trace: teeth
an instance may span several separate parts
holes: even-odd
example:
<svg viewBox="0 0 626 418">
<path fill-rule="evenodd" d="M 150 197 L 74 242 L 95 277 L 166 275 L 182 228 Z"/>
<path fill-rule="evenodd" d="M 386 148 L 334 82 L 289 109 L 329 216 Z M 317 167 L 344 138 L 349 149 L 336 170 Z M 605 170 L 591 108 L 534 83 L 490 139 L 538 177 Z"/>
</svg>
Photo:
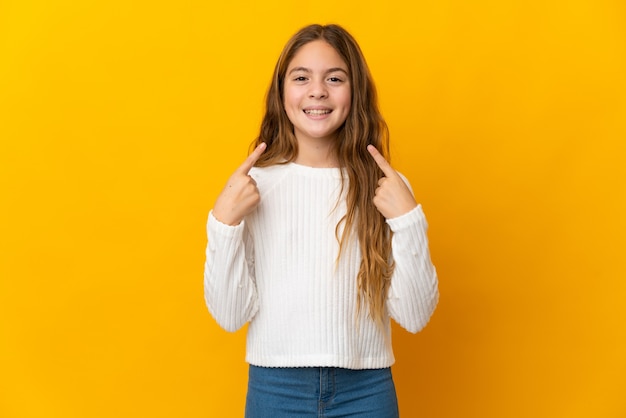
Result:
<svg viewBox="0 0 626 418">
<path fill-rule="evenodd" d="M 327 114 L 331 112 L 331 110 L 327 110 L 309 109 L 311 110 L 307 110 L 303 111 L 307 114 L 312 115 L 322 115 Z"/>
</svg>

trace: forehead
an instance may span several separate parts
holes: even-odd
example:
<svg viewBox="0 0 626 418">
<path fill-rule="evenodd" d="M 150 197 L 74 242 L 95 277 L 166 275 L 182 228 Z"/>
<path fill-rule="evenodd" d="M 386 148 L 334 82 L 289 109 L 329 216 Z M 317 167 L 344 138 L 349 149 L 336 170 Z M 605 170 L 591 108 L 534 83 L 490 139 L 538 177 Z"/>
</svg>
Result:
<svg viewBox="0 0 626 418">
<path fill-rule="evenodd" d="M 304 45 L 297 51 L 288 66 L 288 71 L 296 67 L 302 67 L 314 71 L 319 70 L 323 71 L 329 68 L 341 68 L 347 71 L 347 65 L 333 46 L 322 40 L 315 40 Z"/>
</svg>

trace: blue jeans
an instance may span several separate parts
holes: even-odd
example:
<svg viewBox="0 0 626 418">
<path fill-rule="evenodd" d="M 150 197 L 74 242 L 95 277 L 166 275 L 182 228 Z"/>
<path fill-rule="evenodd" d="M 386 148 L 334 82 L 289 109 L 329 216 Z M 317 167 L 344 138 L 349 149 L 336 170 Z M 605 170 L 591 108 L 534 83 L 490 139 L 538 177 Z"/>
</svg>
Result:
<svg viewBox="0 0 626 418">
<path fill-rule="evenodd" d="M 399 416 L 396 394 L 390 368 L 354 370 L 330 367 L 312 368 L 267 368 L 250 365 L 248 389 L 245 413 L 245 418 L 298 418 L 302 417 L 321 418 L 347 417 L 372 418 L 395 418 Z"/>
</svg>

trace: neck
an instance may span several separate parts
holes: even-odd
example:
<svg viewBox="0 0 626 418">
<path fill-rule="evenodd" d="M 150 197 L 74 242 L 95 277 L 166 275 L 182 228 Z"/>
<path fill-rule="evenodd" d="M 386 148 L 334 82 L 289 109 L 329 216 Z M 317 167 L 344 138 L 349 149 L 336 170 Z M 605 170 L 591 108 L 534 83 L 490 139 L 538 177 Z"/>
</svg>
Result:
<svg viewBox="0 0 626 418">
<path fill-rule="evenodd" d="M 294 162 L 298 164 L 316 168 L 338 167 L 339 166 L 333 145 L 334 141 L 331 141 L 319 139 L 311 139 L 307 140 L 298 140 L 298 154 Z"/>
</svg>

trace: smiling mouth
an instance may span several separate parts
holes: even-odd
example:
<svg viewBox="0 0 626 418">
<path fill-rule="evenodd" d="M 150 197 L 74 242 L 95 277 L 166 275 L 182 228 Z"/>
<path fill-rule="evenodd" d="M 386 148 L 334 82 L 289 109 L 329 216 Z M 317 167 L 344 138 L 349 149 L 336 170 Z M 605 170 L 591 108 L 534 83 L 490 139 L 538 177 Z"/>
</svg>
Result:
<svg viewBox="0 0 626 418">
<path fill-rule="evenodd" d="M 317 116 L 325 115 L 330 113 L 333 111 L 329 109 L 304 109 L 304 113 L 308 115 Z"/>
</svg>

